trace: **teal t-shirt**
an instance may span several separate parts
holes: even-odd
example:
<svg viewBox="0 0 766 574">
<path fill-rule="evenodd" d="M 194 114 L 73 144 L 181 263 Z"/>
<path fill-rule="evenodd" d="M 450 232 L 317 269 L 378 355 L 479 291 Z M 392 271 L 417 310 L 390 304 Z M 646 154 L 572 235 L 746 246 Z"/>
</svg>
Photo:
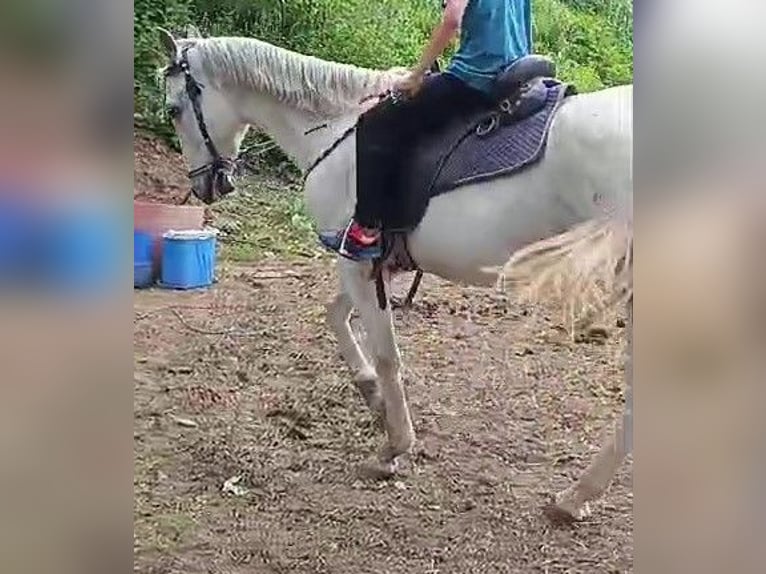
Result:
<svg viewBox="0 0 766 574">
<path fill-rule="evenodd" d="M 462 22 L 459 48 L 448 66 L 446 71 L 478 90 L 489 92 L 495 77 L 500 71 L 519 58 L 530 54 L 532 49 L 532 37 L 531 0 L 469 0 L 464 13 Z"/>
</svg>

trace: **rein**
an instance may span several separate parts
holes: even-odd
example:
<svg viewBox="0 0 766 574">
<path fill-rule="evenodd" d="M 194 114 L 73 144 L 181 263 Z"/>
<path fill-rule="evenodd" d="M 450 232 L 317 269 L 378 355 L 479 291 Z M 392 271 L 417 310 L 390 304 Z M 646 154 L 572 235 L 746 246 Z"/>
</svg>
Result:
<svg viewBox="0 0 766 574">
<path fill-rule="evenodd" d="M 357 122 L 346 130 L 327 148 L 322 151 L 319 155 L 309 166 L 304 172 L 304 179 L 341 144 L 346 139 L 355 131 L 358 124 L 358 118 Z M 372 95 L 367 97 L 360 102 L 360 105 L 372 99 L 379 98 L 378 105 L 389 99 L 397 102 L 401 97 L 391 91 L 382 94 Z M 323 123 L 308 130 L 303 135 L 308 135 L 322 129 L 329 127 L 327 123 Z M 366 112 L 363 112 L 359 117 L 361 118 Z"/>
<path fill-rule="evenodd" d="M 340 135 L 329 147 L 322 151 L 319 155 L 304 172 L 304 178 L 309 176 L 310 173 L 336 149 L 346 139 L 356 130 L 356 124 L 354 124 Z M 308 131 L 305 135 L 327 127 L 326 123 L 325 125 L 319 126 Z"/>
</svg>

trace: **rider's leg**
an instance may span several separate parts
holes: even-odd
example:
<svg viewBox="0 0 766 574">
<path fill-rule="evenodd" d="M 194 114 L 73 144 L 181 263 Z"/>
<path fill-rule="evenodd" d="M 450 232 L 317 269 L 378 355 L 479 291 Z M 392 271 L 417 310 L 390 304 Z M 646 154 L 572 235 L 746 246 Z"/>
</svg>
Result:
<svg viewBox="0 0 766 574">
<path fill-rule="evenodd" d="M 396 138 L 395 147 L 392 151 L 391 168 L 387 189 L 397 190 L 398 177 L 421 138 L 439 133 L 458 115 L 470 115 L 478 109 L 491 105 L 491 100 L 487 95 L 469 86 L 459 79 L 447 73 L 431 75 L 425 80 L 421 89 L 415 96 L 401 101 L 395 106 L 398 111 L 399 123 L 396 127 Z"/>
</svg>

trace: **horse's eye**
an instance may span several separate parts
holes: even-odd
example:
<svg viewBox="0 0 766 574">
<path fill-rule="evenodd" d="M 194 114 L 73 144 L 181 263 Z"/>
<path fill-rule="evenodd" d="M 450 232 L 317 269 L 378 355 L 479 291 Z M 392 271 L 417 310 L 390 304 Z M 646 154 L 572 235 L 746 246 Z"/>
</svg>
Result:
<svg viewBox="0 0 766 574">
<path fill-rule="evenodd" d="M 180 116 L 182 111 L 180 106 L 174 104 L 166 106 L 166 112 L 169 117 L 174 120 L 178 119 Z"/>
</svg>

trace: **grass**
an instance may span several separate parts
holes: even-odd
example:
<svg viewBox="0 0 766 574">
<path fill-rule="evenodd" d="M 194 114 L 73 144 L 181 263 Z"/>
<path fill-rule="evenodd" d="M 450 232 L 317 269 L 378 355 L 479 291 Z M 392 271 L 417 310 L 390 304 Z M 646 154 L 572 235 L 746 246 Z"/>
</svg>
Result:
<svg viewBox="0 0 766 574">
<path fill-rule="evenodd" d="M 221 257 L 225 260 L 237 262 L 255 262 L 267 259 L 313 259 L 322 257 L 327 254 L 318 244 L 312 221 L 305 210 L 299 185 L 281 182 L 251 178 L 240 186 L 240 191 L 234 196 L 217 204 L 215 211 L 215 226 L 221 230 Z"/>
</svg>

